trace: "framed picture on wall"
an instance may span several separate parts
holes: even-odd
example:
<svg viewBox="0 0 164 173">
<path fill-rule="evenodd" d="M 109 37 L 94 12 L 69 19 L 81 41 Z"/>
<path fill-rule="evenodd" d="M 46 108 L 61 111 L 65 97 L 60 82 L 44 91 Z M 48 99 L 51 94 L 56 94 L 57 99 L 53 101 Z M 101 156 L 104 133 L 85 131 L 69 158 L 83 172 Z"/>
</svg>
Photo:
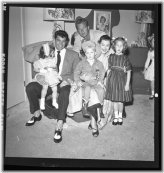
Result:
<svg viewBox="0 0 164 173">
<path fill-rule="evenodd" d="M 152 11 L 138 10 L 137 12 L 136 10 L 135 21 L 138 23 L 154 23 L 153 14 L 153 12 Z"/>
<path fill-rule="evenodd" d="M 107 11 L 99 11 L 95 10 L 94 13 L 94 29 L 97 30 L 103 31 L 110 36 L 111 30 L 111 12 Z"/>
<path fill-rule="evenodd" d="M 75 19 L 75 9 L 73 8 L 44 8 L 43 11 L 43 20 L 54 20 L 69 21 L 74 21 Z"/>
</svg>

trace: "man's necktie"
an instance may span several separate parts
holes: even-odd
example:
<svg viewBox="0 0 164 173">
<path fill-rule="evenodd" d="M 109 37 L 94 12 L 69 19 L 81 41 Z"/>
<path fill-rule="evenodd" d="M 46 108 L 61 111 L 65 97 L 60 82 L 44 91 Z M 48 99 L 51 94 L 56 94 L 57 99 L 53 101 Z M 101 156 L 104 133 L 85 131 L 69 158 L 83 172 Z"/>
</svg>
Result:
<svg viewBox="0 0 164 173">
<path fill-rule="evenodd" d="M 59 73 L 59 67 L 61 60 L 60 51 L 57 51 L 58 55 L 57 53 L 57 69 Z"/>
</svg>

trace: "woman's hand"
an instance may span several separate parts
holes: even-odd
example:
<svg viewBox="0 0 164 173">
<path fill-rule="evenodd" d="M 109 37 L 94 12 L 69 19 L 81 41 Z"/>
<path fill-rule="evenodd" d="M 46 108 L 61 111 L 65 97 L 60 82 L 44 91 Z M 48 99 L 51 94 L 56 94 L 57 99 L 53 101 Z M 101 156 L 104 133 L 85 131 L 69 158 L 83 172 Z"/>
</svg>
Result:
<svg viewBox="0 0 164 173">
<path fill-rule="evenodd" d="M 61 82 L 62 81 L 62 77 L 59 75 L 58 74 L 58 78 Z"/>
<path fill-rule="evenodd" d="M 52 72 L 53 70 L 54 69 L 50 67 L 48 68 L 47 69 L 48 72 Z"/>
<path fill-rule="evenodd" d="M 96 84 L 99 85 L 103 88 L 104 88 L 104 86 L 100 81 Z"/>
<path fill-rule="evenodd" d="M 73 92 L 74 91 L 75 92 L 83 85 L 81 81 L 80 81 L 76 83 L 75 81 L 72 85 Z"/>
<path fill-rule="evenodd" d="M 47 73 L 47 70 L 45 69 L 40 69 L 40 73 Z"/>
<path fill-rule="evenodd" d="M 83 84 L 80 80 L 77 84 L 77 86 L 81 87 Z"/>
<path fill-rule="evenodd" d="M 125 86 L 125 91 L 129 91 L 129 85 L 127 83 Z"/>
<path fill-rule="evenodd" d="M 72 83 L 72 88 L 74 92 L 76 91 L 78 87 L 76 83 L 74 83 L 73 85 Z"/>
</svg>

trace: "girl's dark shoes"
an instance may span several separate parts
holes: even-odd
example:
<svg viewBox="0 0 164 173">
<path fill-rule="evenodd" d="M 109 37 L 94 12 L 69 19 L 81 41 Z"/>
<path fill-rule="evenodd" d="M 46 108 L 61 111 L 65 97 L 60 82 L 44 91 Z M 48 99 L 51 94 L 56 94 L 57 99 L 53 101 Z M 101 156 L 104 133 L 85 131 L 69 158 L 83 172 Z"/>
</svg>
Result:
<svg viewBox="0 0 164 173">
<path fill-rule="evenodd" d="M 62 140 L 62 130 L 58 129 L 59 130 L 55 130 L 54 141 L 56 143 L 60 143 Z"/>
<path fill-rule="evenodd" d="M 117 125 L 118 123 L 118 119 L 116 118 L 114 118 L 112 124 L 113 125 Z"/>
<path fill-rule="evenodd" d="M 92 127 L 92 130 L 96 130 L 97 131 L 92 131 L 92 135 L 95 137 L 98 137 L 99 133 L 99 130 L 97 129 L 93 129 Z"/>
<path fill-rule="evenodd" d="M 97 129 L 92 128 L 91 122 L 90 124 L 89 122 L 88 129 L 91 130 L 92 130 L 92 134 L 94 137 L 98 137 L 99 133 L 99 130 Z M 96 130 L 96 131 L 95 132 L 95 130 Z"/>
<path fill-rule="evenodd" d="M 149 101 L 150 100 L 154 99 L 154 95 L 152 95 L 149 97 Z"/>
<path fill-rule="evenodd" d="M 42 119 L 42 115 L 41 114 L 37 117 L 33 116 L 25 125 L 27 126 L 31 126 L 35 124 L 36 121 L 40 121 Z"/>
<path fill-rule="evenodd" d="M 123 123 L 123 118 L 118 118 L 118 122 L 117 123 L 118 125 L 122 125 Z"/>
<path fill-rule="evenodd" d="M 113 125 L 122 125 L 123 123 L 123 118 L 114 118 L 112 124 Z"/>
</svg>

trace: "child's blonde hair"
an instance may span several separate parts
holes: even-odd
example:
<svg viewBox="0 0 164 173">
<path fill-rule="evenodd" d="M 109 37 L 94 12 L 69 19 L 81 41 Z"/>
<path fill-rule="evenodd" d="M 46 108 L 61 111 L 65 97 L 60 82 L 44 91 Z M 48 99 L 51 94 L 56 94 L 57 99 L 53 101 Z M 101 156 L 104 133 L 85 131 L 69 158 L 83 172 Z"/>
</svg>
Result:
<svg viewBox="0 0 164 173">
<path fill-rule="evenodd" d="M 90 48 L 94 50 L 95 52 L 96 50 L 96 44 L 94 42 L 90 41 L 85 41 L 87 42 L 82 43 L 82 48 L 85 53 L 86 51 L 86 50 Z"/>
</svg>

